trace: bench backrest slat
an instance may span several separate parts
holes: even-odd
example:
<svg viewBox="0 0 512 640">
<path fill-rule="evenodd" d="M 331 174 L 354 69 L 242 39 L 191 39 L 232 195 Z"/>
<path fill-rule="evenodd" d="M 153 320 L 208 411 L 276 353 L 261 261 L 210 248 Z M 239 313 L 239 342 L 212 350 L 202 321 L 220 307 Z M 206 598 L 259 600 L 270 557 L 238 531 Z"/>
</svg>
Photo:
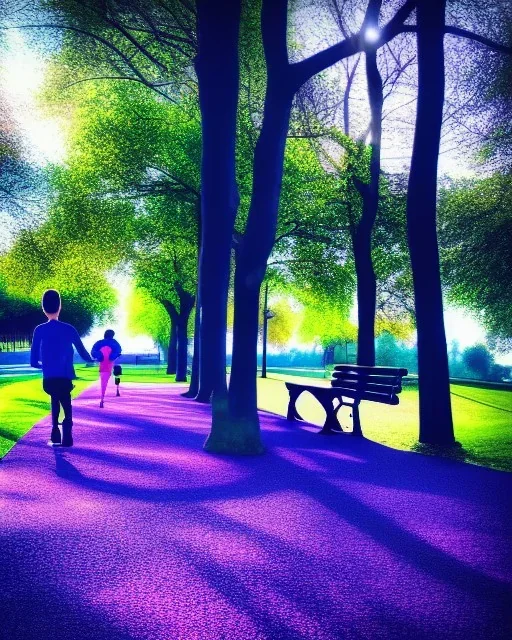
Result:
<svg viewBox="0 0 512 640">
<path fill-rule="evenodd" d="M 360 391 L 352 389 L 347 389 L 347 397 L 352 397 L 356 396 L 358 400 L 368 400 L 381 403 L 392 405 L 399 405 L 399 399 L 397 395 L 388 393 L 378 393 L 366 391 Z M 343 387 L 339 388 L 341 395 L 343 395 Z"/>
<path fill-rule="evenodd" d="M 335 365 L 334 370 L 341 372 L 354 372 L 359 374 L 376 375 L 406 376 L 408 373 L 407 369 L 395 367 L 381 367 L 377 366 L 373 367 L 369 366 L 343 364 L 341 365 Z"/>
<path fill-rule="evenodd" d="M 352 372 L 342 372 L 334 371 L 332 375 L 333 380 L 347 380 L 388 385 L 399 385 L 401 382 L 401 376 L 381 375 L 360 374 Z"/>
<path fill-rule="evenodd" d="M 358 390 L 366 390 L 379 393 L 400 393 L 402 390 L 400 383 L 394 384 L 383 384 L 375 383 L 369 379 L 364 381 L 344 380 L 338 380 L 336 379 L 331 382 L 331 387 L 340 387 Z"/>
<path fill-rule="evenodd" d="M 403 376 L 407 375 L 407 369 L 392 367 L 374 367 L 354 365 L 336 365 L 334 368 L 333 377 L 331 381 L 331 386 L 335 388 L 346 389 L 357 393 L 360 399 L 368 399 L 391 404 L 398 404 L 397 394 L 402 391 L 401 382 Z"/>
</svg>

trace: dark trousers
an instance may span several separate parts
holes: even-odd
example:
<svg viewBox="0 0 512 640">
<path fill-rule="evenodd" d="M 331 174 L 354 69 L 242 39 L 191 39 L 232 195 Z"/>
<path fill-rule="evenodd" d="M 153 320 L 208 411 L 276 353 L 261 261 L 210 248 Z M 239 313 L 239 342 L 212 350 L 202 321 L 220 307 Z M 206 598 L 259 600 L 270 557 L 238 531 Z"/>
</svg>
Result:
<svg viewBox="0 0 512 640">
<path fill-rule="evenodd" d="M 73 423 L 72 418 L 71 391 L 74 387 L 70 379 L 64 378 L 47 378 L 43 380 L 43 388 L 46 393 L 50 395 L 51 401 L 52 427 L 57 427 L 60 410 L 61 405 L 64 413 L 63 426 L 71 428 Z"/>
</svg>

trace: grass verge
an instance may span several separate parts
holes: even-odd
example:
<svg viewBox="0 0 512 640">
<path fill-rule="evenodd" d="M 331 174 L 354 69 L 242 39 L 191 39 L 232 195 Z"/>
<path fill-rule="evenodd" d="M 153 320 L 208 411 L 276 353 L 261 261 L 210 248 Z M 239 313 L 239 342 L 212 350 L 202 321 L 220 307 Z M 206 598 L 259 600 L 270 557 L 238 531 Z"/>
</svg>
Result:
<svg viewBox="0 0 512 640">
<path fill-rule="evenodd" d="M 24 434 L 28 432 L 34 424 L 49 414 L 50 410 L 49 398 L 42 388 L 41 375 L 14 376 L 4 375 L 0 377 L 0 458 L 4 456 Z M 142 382 L 153 383 L 174 382 L 174 376 L 166 375 L 164 367 L 145 367 L 128 365 L 123 367 L 122 382 Z M 74 381 L 75 387 L 71 397 L 75 397 L 98 378 L 98 367 L 89 367 L 80 365 L 75 367 L 78 378 Z"/>
<path fill-rule="evenodd" d="M 456 385 L 451 385 L 451 397 L 456 440 L 461 444 L 460 448 L 437 448 L 427 447 L 418 443 L 419 423 L 418 411 L 419 397 L 417 386 L 406 387 L 400 395 L 400 405 L 391 406 L 362 401 L 360 408 L 364 437 L 394 448 L 443 456 L 497 469 L 512 471 L 512 392 L 507 390 L 496 390 Z M 288 393 L 283 384 L 284 380 L 322 385 L 322 381 L 272 374 L 271 378 L 258 380 L 258 408 L 285 416 L 288 402 Z M 319 404 L 310 394 L 304 393 L 297 403 L 298 412 L 308 421 L 319 425 L 323 424 L 325 413 Z M 350 409 L 343 407 L 340 411 L 340 422 L 351 427 Z M 329 381 L 324 381 L 325 386 L 329 386 Z"/>
<path fill-rule="evenodd" d="M 462 448 L 444 449 L 430 448 L 417 444 L 419 426 L 418 413 L 418 390 L 414 387 L 406 387 L 400 397 L 400 405 L 392 406 L 363 402 L 360 409 L 363 432 L 367 438 L 394 448 L 444 456 L 501 470 L 512 471 L 512 392 L 457 385 L 451 385 L 452 404 L 456 438 Z M 4 456 L 25 433 L 38 421 L 49 414 L 49 399 L 42 389 L 40 376 L 21 376 L 17 377 L 1 376 L 0 381 L 0 457 Z M 258 379 L 258 405 L 261 409 L 285 416 L 288 402 L 288 395 L 283 380 L 308 383 L 329 385 L 329 381 L 273 374 L 271 378 Z M 174 376 L 168 376 L 163 368 L 125 365 L 123 369 L 122 382 L 174 383 Z M 299 412 L 311 423 L 321 425 L 325 415 L 319 403 L 309 394 L 303 394 L 298 403 Z M 98 378 L 97 367 L 78 366 L 73 396 L 77 395 Z M 344 407 L 340 412 L 340 418 L 343 424 L 351 425 L 348 408 Z"/>
</svg>

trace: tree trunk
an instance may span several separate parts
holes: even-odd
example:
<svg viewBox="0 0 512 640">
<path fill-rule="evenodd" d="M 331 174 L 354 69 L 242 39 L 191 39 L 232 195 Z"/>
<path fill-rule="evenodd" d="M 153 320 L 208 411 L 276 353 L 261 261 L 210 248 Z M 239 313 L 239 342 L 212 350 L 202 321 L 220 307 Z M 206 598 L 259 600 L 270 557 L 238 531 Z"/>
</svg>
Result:
<svg viewBox="0 0 512 640">
<path fill-rule="evenodd" d="M 177 361 L 176 382 L 187 382 L 187 367 L 188 345 L 188 322 L 194 305 L 195 297 L 184 290 L 180 283 L 176 282 L 175 287 L 180 300 L 180 309 L 177 321 L 178 347 L 177 354 Z"/>
<path fill-rule="evenodd" d="M 199 53 L 195 62 L 198 79 L 202 129 L 201 194 L 202 234 L 199 276 L 201 307 L 200 357 L 200 386 L 198 399 L 212 399 L 213 410 L 212 431 L 204 447 L 209 448 L 210 440 L 218 430 L 222 432 L 222 418 L 227 409 L 226 362 L 227 303 L 229 280 L 231 242 L 238 202 L 235 173 L 235 148 L 239 74 L 238 63 L 238 37 L 240 17 L 240 0 L 223 0 L 213 3 L 208 0 L 198 0 L 197 4 Z"/>
<path fill-rule="evenodd" d="M 172 302 L 162 299 L 159 300 L 168 313 L 170 320 L 170 339 L 168 355 L 167 373 L 176 373 L 177 367 L 177 356 L 179 347 L 178 342 L 178 329 L 179 315 L 178 311 Z M 172 350 L 171 347 L 171 342 L 172 344 Z"/>
<path fill-rule="evenodd" d="M 420 408 L 420 442 L 432 444 L 452 444 L 454 440 L 450 395 L 447 350 L 443 314 L 443 306 L 436 227 L 436 209 L 437 169 L 444 97 L 444 64 L 443 35 L 445 20 L 445 0 L 419 0 L 417 6 L 418 42 L 418 101 L 415 133 L 407 200 L 407 226 L 413 278 L 418 339 L 418 361 Z"/>
<path fill-rule="evenodd" d="M 267 261 L 274 244 L 283 170 L 285 146 L 292 102 L 296 87 L 290 78 L 287 51 L 287 1 L 264 0 L 262 7 L 262 34 L 267 70 L 267 83 L 262 127 L 255 150 L 253 168 L 253 181 L 251 201 L 244 237 L 239 245 L 236 257 L 232 368 L 229 389 L 229 411 L 224 432 L 214 443 L 215 450 L 236 453 L 252 454 L 263 452 L 257 408 L 257 349 L 260 288 L 265 274 Z"/>
<path fill-rule="evenodd" d="M 176 382 L 187 382 L 188 333 L 187 328 L 190 312 L 184 316 L 180 315 L 177 328 L 178 340 L 177 366 L 176 375 Z"/>
<path fill-rule="evenodd" d="M 176 374 L 177 354 L 177 341 L 178 343 L 177 327 L 175 322 L 172 316 L 170 316 L 170 333 L 168 351 L 167 367 L 166 374 Z"/>
<path fill-rule="evenodd" d="M 334 362 L 334 352 L 335 346 L 333 345 L 329 345 L 324 349 L 323 358 L 323 367 L 325 368 L 329 365 L 333 364 Z"/>
<path fill-rule="evenodd" d="M 358 225 L 353 242 L 353 247 L 357 281 L 357 299 L 358 325 L 357 348 L 357 365 L 375 366 L 375 325 L 376 303 L 376 279 L 373 267 L 371 251 L 371 243 L 372 227 L 366 224 L 362 225 L 362 220 Z"/>
<path fill-rule="evenodd" d="M 267 378 L 267 350 L 268 328 L 268 281 L 265 285 L 264 296 L 264 300 L 262 316 L 262 324 L 263 328 L 262 339 L 262 367 L 261 378 Z"/>
<path fill-rule="evenodd" d="M 268 83 L 262 130 L 255 150 L 252 198 L 245 235 L 238 252 L 235 271 L 235 300 L 232 371 L 229 390 L 229 405 L 232 427 L 240 441 L 236 444 L 248 452 L 256 452 L 262 449 L 257 410 L 257 350 L 260 289 L 265 273 L 268 258 L 274 244 L 282 178 L 285 146 L 293 93 L 286 90 L 286 81 L 275 76 Z"/>
<path fill-rule="evenodd" d="M 353 240 L 353 246 L 357 280 L 358 325 L 357 365 L 375 366 L 375 326 L 376 304 L 376 276 L 373 268 L 372 253 L 372 234 L 378 209 L 380 169 L 383 96 L 382 80 L 377 65 L 377 53 L 376 48 L 366 51 L 366 72 L 371 113 L 371 135 L 370 184 L 356 183 L 362 197 L 362 216 L 356 228 Z M 377 3 L 375 20 L 376 21 L 381 3 Z"/>
<path fill-rule="evenodd" d="M 194 339 L 191 378 L 189 388 L 186 393 L 182 394 L 184 397 L 197 399 L 199 388 L 199 373 L 200 351 L 200 303 L 198 295 L 199 286 L 196 295 L 196 306 L 194 326 Z"/>
<path fill-rule="evenodd" d="M 194 327 L 194 339 L 191 378 L 189 389 L 181 395 L 184 397 L 197 399 L 199 392 L 199 374 L 200 352 L 201 307 L 200 301 L 199 268 L 199 258 L 201 254 L 201 240 L 202 236 L 201 213 L 201 205 L 200 198 L 196 204 L 197 227 L 198 235 L 197 239 L 198 249 L 198 271 L 196 291 L 196 305 Z"/>
</svg>

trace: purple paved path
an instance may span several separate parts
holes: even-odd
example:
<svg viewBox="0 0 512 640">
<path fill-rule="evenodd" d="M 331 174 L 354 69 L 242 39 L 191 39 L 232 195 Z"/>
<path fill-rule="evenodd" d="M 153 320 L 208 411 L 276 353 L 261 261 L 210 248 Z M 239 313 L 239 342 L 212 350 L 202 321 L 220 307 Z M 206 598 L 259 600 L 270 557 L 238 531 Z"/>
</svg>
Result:
<svg viewBox="0 0 512 640">
<path fill-rule="evenodd" d="M 201 448 L 208 430 L 208 408 L 180 397 L 177 386 L 130 384 L 121 399 L 108 399 L 105 411 L 96 407 L 96 389 L 88 389 L 75 404 L 75 448 L 57 451 L 47 446 L 48 418 L 37 425 L 0 464 L 0 545 L 1 597 L 0 633 L 2 639 L 105 640 L 373 639 L 505 638 L 510 637 L 510 518 L 511 474 L 393 450 L 348 436 L 321 437 L 314 428 L 293 426 L 277 416 L 262 414 L 263 435 L 269 451 L 262 457 L 238 459 L 205 454 Z"/>
</svg>

